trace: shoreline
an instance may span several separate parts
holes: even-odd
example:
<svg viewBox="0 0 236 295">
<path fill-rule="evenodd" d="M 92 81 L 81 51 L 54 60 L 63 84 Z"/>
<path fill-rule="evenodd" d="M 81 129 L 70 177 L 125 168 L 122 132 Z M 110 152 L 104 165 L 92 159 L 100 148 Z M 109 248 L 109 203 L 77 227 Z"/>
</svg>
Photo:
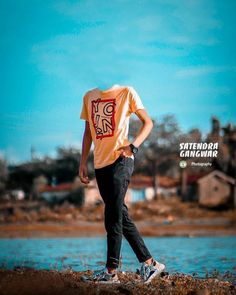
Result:
<svg viewBox="0 0 236 295">
<path fill-rule="evenodd" d="M 37 222 L 29 224 L 29 223 L 0 224 L 0 238 L 39 238 L 62 237 L 82 237 L 105 236 L 106 232 L 102 221 L 94 222 L 84 221 L 82 222 L 72 222 L 68 223 L 50 222 Z M 135 223 L 142 236 L 151 237 L 181 236 L 193 237 L 202 236 L 236 236 L 236 227 L 228 224 L 214 224 L 214 220 L 209 224 L 161 224 L 153 222 L 143 221 L 136 221 Z"/>
</svg>

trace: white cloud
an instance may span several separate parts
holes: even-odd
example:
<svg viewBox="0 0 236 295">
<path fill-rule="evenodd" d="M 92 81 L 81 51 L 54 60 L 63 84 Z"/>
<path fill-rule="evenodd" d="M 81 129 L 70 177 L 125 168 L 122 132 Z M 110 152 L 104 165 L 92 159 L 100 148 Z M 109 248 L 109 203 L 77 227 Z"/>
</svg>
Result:
<svg viewBox="0 0 236 295">
<path fill-rule="evenodd" d="M 194 90 L 195 94 L 196 92 L 200 94 L 202 94 L 201 93 L 205 95 L 209 94 L 212 95 L 230 95 L 232 93 L 232 89 L 230 87 L 224 86 L 207 87 L 206 87 L 200 86 L 202 87 L 195 88 Z"/>
<path fill-rule="evenodd" d="M 184 78 L 188 77 L 188 78 L 206 75 L 220 73 L 230 71 L 235 71 L 235 67 L 233 65 L 232 67 L 228 66 L 192 66 L 190 67 L 186 67 L 178 70 L 175 74 L 176 77 L 179 78 Z"/>
<path fill-rule="evenodd" d="M 182 26 L 182 30 L 188 32 L 195 32 L 201 30 L 205 31 L 208 30 L 217 29 L 221 28 L 221 22 L 217 18 L 217 12 L 214 1 L 196 0 L 182 1 L 176 1 L 175 6 L 171 15 L 178 20 L 180 25 Z"/>
<path fill-rule="evenodd" d="M 33 140 L 33 144 L 38 143 L 36 144 L 43 143 L 47 142 L 47 144 L 52 143 L 60 142 L 64 142 L 66 144 L 70 142 L 72 135 L 72 133 L 70 132 L 65 132 L 61 133 L 50 133 L 37 135 L 37 137 Z"/>
<path fill-rule="evenodd" d="M 211 46 L 215 45 L 219 43 L 219 41 L 218 39 L 214 37 L 208 38 L 193 38 L 193 36 L 190 36 L 186 34 L 187 35 L 172 35 L 166 38 L 166 42 L 178 45 L 190 45 L 188 46 L 196 45 L 200 45 Z"/>
<path fill-rule="evenodd" d="M 133 74 L 127 68 L 131 69 L 143 59 L 148 63 L 152 63 L 155 58 L 181 57 L 190 54 L 191 47 L 198 45 L 212 46 L 219 42 L 211 30 L 219 28 L 220 25 L 215 15 L 215 9 L 213 4 L 202 1 L 167 1 L 159 0 L 146 5 L 145 1 L 132 6 L 129 2 L 123 10 L 124 3 L 117 1 L 108 2 L 104 1 L 99 1 L 99 8 L 91 1 L 72 2 L 66 1 L 60 1 L 53 4 L 53 9 L 76 22 L 73 32 L 59 35 L 53 38 L 37 44 L 32 47 L 31 62 L 35 63 L 41 72 L 51 76 L 55 76 L 66 83 L 74 93 L 79 93 L 81 89 L 88 88 L 92 85 L 97 86 L 100 82 L 113 80 L 118 82 L 128 81 Z M 185 74 L 180 72 L 180 76 Z"/>
<path fill-rule="evenodd" d="M 222 114 L 225 112 L 230 112 L 231 108 L 229 105 L 223 104 L 219 105 L 207 104 L 209 105 L 203 104 L 198 104 L 196 107 L 196 104 L 191 104 L 184 103 L 186 104 L 179 104 L 174 106 L 175 110 L 175 113 L 182 114 L 182 116 L 194 114 L 196 114 L 196 109 L 198 114 L 206 114 L 207 119 L 209 117 L 210 119 L 210 115 L 215 113 L 216 114 Z M 173 108 L 173 104 L 167 104 L 169 103 L 165 104 L 162 104 L 163 109 L 169 110 Z"/>
<path fill-rule="evenodd" d="M 147 3 L 142 1 L 133 5 L 127 2 L 125 10 L 121 1 L 115 1 L 109 2 L 103 1 L 99 1 L 99 10 L 93 1 L 86 1 L 71 3 L 67 1 L 61 1 L 54 4 L 54 9 L 58 12 L 69 17 L 76 22 L 79 30 L 89 29 L 88 34 L 99 28 L 100 30 L 99 35 L 94 32 L 95 42 L 97 37 L 107 35 L 106 41 L 110 42 L 110 36 L 114 35 L 117 40 L 124 38 L 126 44 L 131 45 L 138 46 L 140 42 L 159 41 L 168 44 L 172 44 L 190 46 L 199 44 L 200 45 L 211 46 L 216 44 L 220 41 L 215 37 L 215 30 L 221 29 L 221 24 L 217 16 L 217 11 L 214 2 L 201 0 L 195 1 L 180 1 L 168 1 L 158 0 L 158 1 Z M 144 44 L 140 44 L 145 53 Z M 117 45 L 123 45 L 117 41 Z"/>
</svg>

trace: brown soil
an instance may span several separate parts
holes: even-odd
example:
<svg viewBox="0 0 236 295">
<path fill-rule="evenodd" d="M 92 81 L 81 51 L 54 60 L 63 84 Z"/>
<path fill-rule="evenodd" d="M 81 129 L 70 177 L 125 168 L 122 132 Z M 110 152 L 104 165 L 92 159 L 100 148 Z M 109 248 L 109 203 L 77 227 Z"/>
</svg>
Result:
<svg viewBox="0 0 236 295">
<path fill-rule="evenodd" d="M 81 281 L 81 275 L 86 274 L 91 274 L 91 271 L 81 272 L 77 272 L 70 270 L 66 270 L 61 272 L 50 270 L 39 270 L 19 268 L 15 270 L 0 270 L 0 294 L 5 295 L 36 295 L 40 294 L 45 295 L 49 294 L 66 295 L 81 294 L 92 295 L 133 294 L 137 295 L 172 294 L 181 294 L 192 295 L 197 294 L 199 295 L 236 294 L 236 286 L 229 282 L 220 280 L 216 278 L 199 279 L 189 275 L 179 274 L 168 275 L 168 273 L 164 274 L 160 277 L 154 279 L 148 286 L 139 281 L 139 275 L 132 273 L 119 273 L 121 284 L 109 286 L 91 282 L 87 283 Z"/>
</svg>

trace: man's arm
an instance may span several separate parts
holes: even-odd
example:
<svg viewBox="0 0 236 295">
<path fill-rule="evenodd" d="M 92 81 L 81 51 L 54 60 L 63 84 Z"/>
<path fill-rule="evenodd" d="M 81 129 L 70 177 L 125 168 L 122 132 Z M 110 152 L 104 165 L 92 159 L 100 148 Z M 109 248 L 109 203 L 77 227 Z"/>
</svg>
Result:
<svg viewBox="0 0 236 295">
<path fill-rule="evenodd" d="M 80 164 L 79 171 L 79 176 L 82 183 L 87 184 L 89 183 L 87 167 L 86 162 L 88 157 L 92 142 L 91 132 L 90 130 L 89 123 L 87 120 L 85 123 L 85 128 L 83 136 L 82 148 L 82 152 Z"/>
<path fill-rule="evenodd" d="M 148 115 L 145 109 L 138 109 L 135 113 L 138 117 L 142 123 L 142 126 L 139 131 L 136 137 L 132 143 L 135 147 L 139 147 L 144 141 L 150 133 L 153 127 L 153 123 L 151 119 Z M 118 149 L 119 150 L 121 151 L 121 155 L 124 156 L 131 155 L 132 153 L 130 148 L 129 145 L 128 146 L 124 146 Z"/>
<path fill-rule="evenodd" d="M 139 147 L 144 141 L 150 133 L 153 127 L 153 123 L 151 119 L 148 115 L 146 111 L 144 109 L 141 109 L 137 110 L 135 114 L 136 114 L 142 123 L 142 126 L 139 131 L 134 141 L 133 140 L 133 144 L 135 147 Z"/>
</svg>

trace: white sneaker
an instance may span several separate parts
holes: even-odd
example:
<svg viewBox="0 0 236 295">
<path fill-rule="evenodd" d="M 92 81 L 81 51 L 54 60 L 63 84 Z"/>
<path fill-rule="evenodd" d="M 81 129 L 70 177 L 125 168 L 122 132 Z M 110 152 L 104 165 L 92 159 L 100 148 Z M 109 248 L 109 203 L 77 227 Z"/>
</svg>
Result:
<svg viewBox="0 0 236 295">
<path fill-rule="evenodd" d="M 159 275 L 164 271 L 165 267 L 165 265 L 155 260 L 153 260 L 152 264 L 149 265 L 144 262 L 143 262 L 141 266 L 140 273 L 141 276 L 144 281 L 145 285 L 146 284 L 150 283 L 153 279 L 154 278 Z"/>
<path fill-rule="evenodd" d="M 92 276 L 92 280 L 95 282 L 104 283 L 108 284 L 111 283 L 120 283 L 117 273 L 112 274 L 108 273 L 107 269 L 106 268 L 101 270 L 95 271 L 94 272 Z"/>
</svg>

